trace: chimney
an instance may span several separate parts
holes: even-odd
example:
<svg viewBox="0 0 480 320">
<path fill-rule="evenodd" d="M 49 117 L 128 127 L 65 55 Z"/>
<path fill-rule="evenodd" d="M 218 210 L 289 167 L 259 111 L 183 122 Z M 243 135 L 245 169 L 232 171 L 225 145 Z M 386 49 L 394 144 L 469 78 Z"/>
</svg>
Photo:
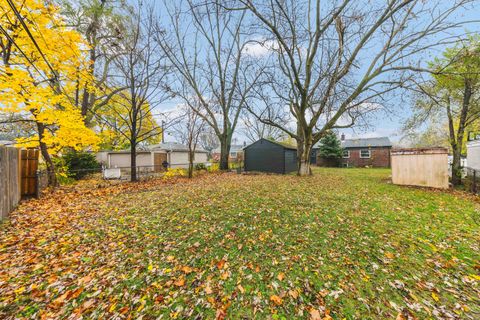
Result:
<svg viewBox="0 0 480 320">
<path fill-rule="evenodd" d="M 341 141 L 344 141 L 345 139 L 345 135 L 343 132 L 341 135 Z"/>
</svg>

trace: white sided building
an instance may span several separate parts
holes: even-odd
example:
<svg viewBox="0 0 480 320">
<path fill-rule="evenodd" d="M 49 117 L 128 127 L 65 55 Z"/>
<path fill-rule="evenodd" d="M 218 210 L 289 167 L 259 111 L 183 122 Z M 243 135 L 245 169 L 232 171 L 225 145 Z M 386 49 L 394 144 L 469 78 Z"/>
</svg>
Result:
<svg viewBox="0 0 480 320">
<path fill-rule="evenodd" d="M 176 143 L 161 143 L 137 150 L 136 161 L 136 167 L 143 167 L 146 171 L 150 168 L 155 171 L 162 171 L 165 160 L 170 168 L 188 168 L 188 147 L 184 145 Z M 104 151 L 97 153 L 97 160 L 107 168 L 129 168 L 131 164 L 131 154 L 129 150 L 123 150 L 121 151 Z M 197 147 L 195 154 L 194 164 L 207 164 L 207 151 Z"/>
<path fill-rule="evenodd" d="M 480 172 L 480 140 L 474 140 L 467 142 L 467 151 L 466 166 L 474 170 L 479 170 Z"/>
</svg>

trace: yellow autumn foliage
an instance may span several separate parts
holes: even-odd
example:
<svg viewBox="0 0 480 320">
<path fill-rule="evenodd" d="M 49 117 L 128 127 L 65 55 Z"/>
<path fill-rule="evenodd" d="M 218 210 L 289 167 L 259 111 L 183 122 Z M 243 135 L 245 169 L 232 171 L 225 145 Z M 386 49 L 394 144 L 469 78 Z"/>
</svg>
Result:
<svg viewBox="0 0 480 320">
<path fill-rule="evenodd" d="M 75 100 L 76 92 L 83 89 L 93 76 L 88 71 L 88 60 L 85 53 L 88 48 L 81 34 L 66 25 L 60 14 L 59 9 L 50 2 L 39 0 L 12 0 L 39 47 L 40 52 L 36 47 L 12 9 L 6 0 L 0 0 L 0 24 L 14 41 L 21 51 L 1 32 L 0 39 L 7 47 L 0 48 L 2 60 L 0 64 L 0 112 L 17 114 L 28 120 L 46 125 L 47 129 L 42 140 L 48 147 L 50 153 L 56 153 L 66 146 L 79 150 L 89 146 L 93 147 L 98 143 L 98 139 L 94 132 L 85 126 L 78 104 Z M 39 137 L 24 137 L 17 141 L 21 146 L 34 146 L 39 144 Z M 42 51 L 47 61 L 41 56 Z M 47 60 L 53 70 L 48 66 Z"/>
<path fill-rule="evenodd" d="M 100 146 L 105 149 L 109 149 L 118 150 L 130 148 L 130 144 L 125 134 L 129 137 L 132 125 L 132 121 L 129 115 L 132 111 L 130 103 L 130 95 L 125 89 L 110 100 L 109 104 L 96 110 L 97 119 L 95 123 L 100 140 Z M 156 120 L 152 113 L 152 108 L 146 101 L 137 109 L 138 117 L 136 123 L 136 127 L 138 131 L 137 137 L 141 137 L 142 142 L 149 144 L 153 144 L 160 143 L 162 134 L 162 128 Z"/>
</svg>

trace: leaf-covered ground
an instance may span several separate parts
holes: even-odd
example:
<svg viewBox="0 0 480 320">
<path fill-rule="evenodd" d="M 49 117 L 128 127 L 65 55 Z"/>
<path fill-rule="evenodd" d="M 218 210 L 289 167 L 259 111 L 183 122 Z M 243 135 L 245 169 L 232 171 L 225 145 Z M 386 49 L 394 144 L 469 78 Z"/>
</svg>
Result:
<svg viewBox="0 0 480 320">
<path fill-rule="evenodd" d="M 345 319 L 480 319 L 480 234 L 476 200 L 464 194 L 394 186 L 388 182 L 389 171 L 368 169 L 316 169 L 314 177 L 302 178 L 294 176 L 215 174 L 169 183 L 160 181 L 96 188 L 86 183 L 67 188 L 45 198 L 24 203 L 0 229 L 0 318 L 138 318 L 257 319 Z"/>
</svg>

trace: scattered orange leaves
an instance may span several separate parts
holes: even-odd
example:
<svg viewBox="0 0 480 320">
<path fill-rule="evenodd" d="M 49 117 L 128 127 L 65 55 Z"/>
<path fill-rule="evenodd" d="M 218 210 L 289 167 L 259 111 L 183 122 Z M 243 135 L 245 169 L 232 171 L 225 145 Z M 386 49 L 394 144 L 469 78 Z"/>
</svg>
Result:
<svg viewBox="0 0 480 320">
<path fill-rule="evenodd" d="M 180 287 L 184 286 L 185 284 L 185 278 L 183 277 L 181 277 L 177 279 L 174 283 L 175 286 Z"/>
<path fill-rule="evenodd" d="M 272 301 L 275 305 L 280 306 L 278 305 L 282 305 L 283 301 L 279 296 L 275 295 L 271 295 L 270 297 L 270 301 Z"/>
</svg>

